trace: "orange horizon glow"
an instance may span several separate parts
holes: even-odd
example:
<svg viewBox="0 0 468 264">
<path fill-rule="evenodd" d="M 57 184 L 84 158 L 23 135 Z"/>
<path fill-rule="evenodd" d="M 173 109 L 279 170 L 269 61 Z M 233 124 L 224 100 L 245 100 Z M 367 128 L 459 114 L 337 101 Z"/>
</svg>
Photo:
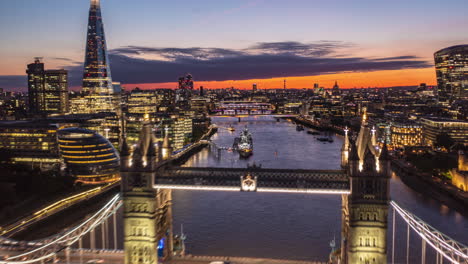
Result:
<svg viewBox="0 0 468 264">
<path fill-rule="evenodd" d="M 291 89 L 312 88 L 315 83 L 319 83 L 319 87 L 332 88 L 336 80 L 341 88 L 355 88 L 407 86 L 415 86 L 425 82 L 428 85 L 436 85 L 435 69 L 431 67 L 432 68 L 393 70 L 389 70 L 369 72 L 356 72 L 329 74 L 313 76 L 293 77 L 282 77 L 266 79 L 233 80 L 219 81 L 195 81 L 195 90 L 202 86 L 206 89 L 220 89 L 233 87 L 239 89 L 252 89 L 252 84 L 256 83 L 258 89 L 282 89 L 286 79 L 286 87 Z M 173 89 L 177 88 L 178 82 L 167 82 L 163 83 L 150 83 L 122 84 L 125 88 L 132 89 L 136 87 L 143 89 L 148 89 L 169 88 Z"/>
<path fill-rule="evenodd" d="M 406 86 L 416 86 L 421 83 L 425 83 L 429 86 L 437 86 L 435 70 L 432 66 L 428 68 L 416 69 L 389 70 L 368 72 L 351 72 L 310 76 L 294 77 L 281 77 L 265 79 L 232 80 L 220 81 L 197 81 L 195 75 L 194 89 L 198 89 L 201 85 L 206 89 L 223 89 L 233 87 L 237 89 L 252 89 L 252 85 L 256 83 L 258 89 L 282 89 L 284 80 L 286 79 L 286 87 L 292 89 L 313 88 L 314 83 L 319 83 L 319 87 L 332 88 L 336 80 L 342 89 L 363 88 L 376 88 Z M 150 89 L 160 89 L 164 88 L 175 89 L 178 87 L 178 81 L 173 82 L 155 83 L 122 83 L 122 87 L 126 88 L 126 90 L 131 90 L 137 87 L 145 90 Z M 68 90 L 81 91 L 81 86 L 70 86 Z M 11 88 L 5 90 L 13 90 L 22 91 L 24 87 L 19 88 Z"/>
</svg>

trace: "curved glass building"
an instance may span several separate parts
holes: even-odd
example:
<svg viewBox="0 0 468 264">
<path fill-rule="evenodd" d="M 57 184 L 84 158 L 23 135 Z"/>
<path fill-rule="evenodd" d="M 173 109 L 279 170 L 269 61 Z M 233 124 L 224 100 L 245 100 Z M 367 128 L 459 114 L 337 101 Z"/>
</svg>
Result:
<svg viewBox="0 0 468 264">
<path fill-rule="evenodd" d="M 456 100 L 460 100 L 468 99 L 468 45 L 459 45 L 446 48 L 436 52 L 434 55 L 436 72 L 438 85 L 438 92 L 439 100 L 443 102 L 451 102 Z"/>
<path fill-rule="evenodd" d="M 95 132 L 87 129 L 79 128 L 66 128 L 58 131 L 58 138 L 60 153 L 66 166 L 66 171 L 72 176 L 76 177 L 78 182 L 85 184 L 101 184 L 115 181 L 120 178 L 119 171 L 119 165 L 120 159 L 118 153 L 111 143 L 106 138 Z"/>
</svg>

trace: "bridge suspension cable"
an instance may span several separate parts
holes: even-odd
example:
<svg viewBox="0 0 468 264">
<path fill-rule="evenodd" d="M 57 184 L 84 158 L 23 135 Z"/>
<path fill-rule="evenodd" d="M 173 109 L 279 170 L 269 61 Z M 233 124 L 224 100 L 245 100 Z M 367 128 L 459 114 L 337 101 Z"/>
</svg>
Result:
<svg viewBox="0 0 468 264">
<path fill-rule="evenodd" d="M 407 224 L 412 229 L 422 238 L 422 250 L 423 248 L 422 258 L 425 259 L 425 252 L 426 244 L 433 248 L 436 252 L 452 263 L 457 264 L 468 264 L 468 247 L 450 238 L 423 221 L 418 217 L 403 209 L 395 202 L 391 201 L 390 203 L 393 208 Z M 407 246 L 407 254 L 406 258 L 409 262 L 409 249 Z M 409 228 L 407 234 L 407 241 L 409 241 Z"/>
<path fill-rule="evenodd" d="M 29 242 L 19 242 L 15 245 L 24 246 L 38 245 L 39 246 L 24 253 L 10 257 L 3 261 L 0 259 L 0 264 L 27 264 L 40 262 L 54 257 L 59 252 L 69 247 L 78 241 L 93 230 L 98 226 L 104 223 L 110 216 L 114 215 L 121 206 L 122 202 L 120 194 L 117 194 L 110 199 L 100 210 L 82 223 L 76 226 L 54 236 L 37 241 Z"/>
</svg>

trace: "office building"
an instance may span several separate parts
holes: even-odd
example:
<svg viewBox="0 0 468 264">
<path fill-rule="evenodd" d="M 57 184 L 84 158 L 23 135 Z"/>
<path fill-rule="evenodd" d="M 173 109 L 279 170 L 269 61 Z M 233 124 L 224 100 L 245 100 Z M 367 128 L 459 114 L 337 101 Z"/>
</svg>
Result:
<svg viewBox="0 0 468 264">
<path fill-rule="evenodd" d="M 68 72 L 62 69 L 58 70 L 45 70 L 44 64 L 40 58 L 36 58 L 34 63 L 32 63 L 27 66 L 28 84 L 29 106 L 29 111 L 32 115 L 45 114 L 62 114 L 68 112 Z"/>
<path fill-rule="evenodd" d="M 468 144 L 468 121 L 458 120 L 443 118 L 438 118 L 431 117 L 427 118 L 422 118 L 421 123 L 423 127 L 423 136 L 425 144 L 434 145 L 436 142 L 437 135 L 444 134 L 448 135 L 457 143 L 464 144 Z"/>
<path fill-rule="evenodd" d="M 155 114 L 157 111 L 158 97 L 154 90 L 142 90 L 138 88 L 134 88 L 129 94 L 127 100 L 127 109 L 128 113 L 133 114 Z"/>
<path fill-rule="evenodd" d="M 0 163 L 7 164 L 20 164 L 45 170 L 56 169 L 60 162 L 57 140 L 57 135 L 58 125 L 42 120 L 38 121 L 0 121 L 0 152 L 1 154 Z"/>
<path fill-rule="evenodd" d="M 434 55 L 438 87 L 438 93 L 439 101 L 444 102 L 449 102 L 460 99 L 468 99 L 468 45 L 459 45 L 446 48 L 436 52 Z"/>
<path fill-rule="evenodd" d="M 173 118 L 173 123 L 171 127 L 170 139 L 172 140 L 172 146 L 175 150 L 180 149 L 185 145 L 189 143 L 191 139 L 192 135 L 193 127 L 193 122 L 192 118 L 186 117 L 176 117 L 178 118 Z"/>
<path fill-rule="evenodd" d="M 76 178 L 76 182 L 84 184 L 100 184 L 113 182 L 119 179 L 120 159 L 116 150 L 110 142 L 98 133 L 87 129 L 79 128 L 66 128 L 58 131 L 58 137 L 60 152 L 65 164 L 67 174 Z"/>
<path fill-rule="evenodd" d="M 390 126 L 390 132 L 391 144 L 393 148 L 403 148 L 409 146 L 413 147 L 414 146 L 423 146 L 423 137 L 422 126 L 415 123 L 407 123 L 392 123 Z"/>
</svg>

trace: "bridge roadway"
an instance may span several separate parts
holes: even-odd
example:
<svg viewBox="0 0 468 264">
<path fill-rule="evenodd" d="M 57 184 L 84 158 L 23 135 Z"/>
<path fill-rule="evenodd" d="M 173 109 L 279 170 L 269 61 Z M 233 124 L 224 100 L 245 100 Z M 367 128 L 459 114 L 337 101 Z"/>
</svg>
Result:
<svg viewBox="0 0 468 264">
<path fill-rule="evenodd" d="M 184 256 L 180 256 L 174 257 L 170 260 L 166 261 L 160 261 L 157 263 L 166 264 L 208 264 L 215 261 L 229 261 L 230 264 L 326 264 L 326 262 L 314 261 L 307 261 L 285 260 L 277 259 L 257 258 L 237 257 L 215 256 L 199 256 L 188 255 Z M 82 251 L 78 249 L 73 249 L 69 251 L 69 257 L 67 261 L 66 252 L 62 251 L 57 257 L 57 264 L 76 264 L 93 263 L 116 264 L 124 264 L 124 254 L 123 250 L 91 250 L 87 249 Z"/>
<path fill-rule="evenodd" d="M 121 181 L 116 181 L 116 182 L 97 187 L 83 192 L 66 197 L 60 200 L 54 202 L 45 206 L 37 211 L 16 220 L 15 222 L 3 227 L 0 227 L 0 236 L 5 237 L 11 237 L 20 232 L 26 230 L 32 225 L 45 219 L 51 216 L 61 212 L 70 207 L 78 204 L 82 202 L 104 193 L 112 189 L 118 185 Z"/>
<path fill-rule="evenodd" d="M 246 191 L 269 192 L 310 193 L 341 194 L 350 194 L 350 189 L 349 178 L 345 170 L 310 170 L 288 169 L 266 169 L 257 167 L 241 168 L 222 168 L 164 167 L 156 175 L 154 181 L 154 188 L 167 189 L 208 190 L 231 191 Z"/>
</svg>

